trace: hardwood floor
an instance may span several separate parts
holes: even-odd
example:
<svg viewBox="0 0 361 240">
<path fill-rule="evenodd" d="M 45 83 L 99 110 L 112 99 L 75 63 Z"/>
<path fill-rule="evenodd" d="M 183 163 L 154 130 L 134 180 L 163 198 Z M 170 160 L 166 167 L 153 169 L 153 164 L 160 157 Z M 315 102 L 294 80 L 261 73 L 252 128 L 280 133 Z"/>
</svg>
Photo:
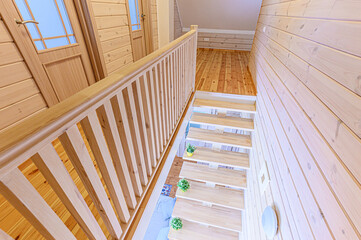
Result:
<svg viewBox="0 0 361 240">
<path fill-rule="evenodd" d="M 256 95 L 256 89 L 249 71 L 247 67 L 250 52 L 245 51 L 233 50 L 208 49 L 198 48 L 197 56 L 196 77 L 196 89 L 203 91 L 245 95 Z"/>
<path fill-rule="evenodd" d="M 177 189 L 177 184 L 180 178 L 179 177 L 179 176 L 182 166 L 184 160 L 181 158 L 176 156 L 174 160 L 169 173 L 166 180 L 165 184 L 169 184 L 172 185 L 172 188 L 169 196 L 173 198 L 175 197 Z"/>
</svg>

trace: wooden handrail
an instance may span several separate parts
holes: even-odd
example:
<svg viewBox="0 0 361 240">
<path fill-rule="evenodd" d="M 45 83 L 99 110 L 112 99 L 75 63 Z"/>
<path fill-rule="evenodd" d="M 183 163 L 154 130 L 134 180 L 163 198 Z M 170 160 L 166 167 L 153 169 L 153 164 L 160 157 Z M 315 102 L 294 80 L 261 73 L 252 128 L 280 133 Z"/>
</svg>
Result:
<svg viewBox="0 0 361 240">
<path fill-rule="evenodd" d="M 62 102 L 47 109 L 15 126 L 0 133 L 0 204 L 6 200 L 45 237 L 51 239 L 75 239 L 73 231 L 64 224 L 68 219 L 61 219 L 48 204 L 46 200 L 30 182 L 18 167 L 26 161 L 27 168 L 38 169 L 46 180 L 43 184 L 51 188 L 76 222 L 89 239 L 120 239 L 124 237 L 133 221 L 152 182 L 155 177 L 184 113 L 194 92 L 197 42 L 197 26 L 192 26 L 192 30 L 164 47 L 85 89 Z M 102 220 L 100 225 L 82 196 L 78 184 L 82 184 L 82 188 L 88 195 Z M 74 173 L 81 181 L 73 181 Z"/>
<path fill-rule="evenodd" d="M 108 96 L 115 92 L 125 88 L 131 84 L 133 78 L 166 55 L 173 49 L 179 46 L 185 40 L 196 34 L 197 30 L 197 26 L 192 26 L 191 30 L 174 41 L 141 59 L 129 65 L 129 67 L 122 69 L 114 73 L 100 81 L 86 88 L 63 101 L 45 110 L 34 116 L 27 119 L 15 126 L 0 133 L 0 177 L 5 173 L 21 164 L 18 158 L 25 160 L 31 157 L 32 153 L 27 151 L 44 142 L 48 142 L 49 138 L 53 138 L 69 126 L 73 125 L 76 121 L 84 117 L 84 111 L 91 108 L 96 108 L 99 101 L 104 99 Z"/>
</svg>

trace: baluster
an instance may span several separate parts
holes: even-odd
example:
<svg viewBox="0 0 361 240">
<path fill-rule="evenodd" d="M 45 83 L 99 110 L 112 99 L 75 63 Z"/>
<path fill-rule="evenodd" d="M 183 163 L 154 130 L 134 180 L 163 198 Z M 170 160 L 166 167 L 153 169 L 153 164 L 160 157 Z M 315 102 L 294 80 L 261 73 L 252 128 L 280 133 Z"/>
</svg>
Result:
<svg viewBox="0 0 361 240">
<path fill-rule="evenodd" d="M 67 240 L 72 239 L 76 239 L 70 231 L 51 208 L 27 179 L 18 168 L 14 169 L 0 179 L 0 192 L 31 224 L 47 239 L 62 239 Z"/>
<path fill-rule="evenodd" d="M 145 85 L 141 85 L 142 88 L 143 86 L 142 93 L 145 94 L 146 101 L 148 108 L 148 114 L 152 129 L 153 129 L 153 137 L 154 141 L 155 149 L 154 149 L 156 153 L 155 156 L 155 163 L 160 157 L 160 149 L 158 127 L 157 119 L 157 115 L 155 109 L 154 98 L 152 98 L 152 94 L 151 87 L 149 81 L 151 79 L 152 71 L 151 69 L 144 77 L 145 77 L 143 83 Z M 155 166 L 154 164 L 153 167 Z"/>
<path fill-rule="evenodd" d="M 168 55 L 165 59 L 165 77 L 165 86 L 166 100 L 166 104 L 167 122 L 167 138 L 168 140 L 170 136 L 172 131 L 171 114 L 171 97 L 170 93 L 171 89 L 170 84 L 170 76 L 169 67 L 170 63 L 169 62 L 170 58 L 168 57 L 171 55 Z"/>
<path fill-rule="evenodd" d="M 116 210 L 121 221 L 125 223 L 129 220 L 130 216 L 120 183 L 118 178 L 106 143 L 103 134 L 96 112 L 92 111 L 80 122 L 85 134 L 88 141 L 93 154 L 108 190 L 110 196 L 113 201 L 114 206 Z"/>
<path fill-rule="evenodd" d="M 160 107 L 162 116 L 162 120 L 163 138 L 163 146 L 166 145 L 167 139 L 167 120 L 166 113 L 167 115 L 166 104 L 166 98 L 164 82 L 165 82 L 165 75 L 164 62 L 165 60 L 164 59 L 160 61 L 159 66 L 160 71 L 159 73 L 160 77 L 158 80 L 160 87 L 159 91 L 160 93 L 160 98 L 161 102 Z"/>
<path fill-rule="evenodd" d="M 173 105 L 174 107 L 173 96 L 173 87 L 174 89 L 173 82 L 173 68 L 172 59 L 173 53 L 170 53 L 168 57 L 168 70 L 169 82 L 168 80 L 169 88 L 169 102 L 170 120 L 170 133 L 174 132 L 173 131 L 174 125 Z"/>
<path fill-rule="evenodd" d="M 155 66 L 150 73 L 150 83 L 149 81 L 151 92 L 152 97 L 151 99 L 153 107 L 153 112 L 156 117 L 154 122 L 157 126 L 158 134 L 159 139 L 158 137 L 159 143 L 158 141 L 159 152 L 160 154 L 163 150 L 163 139 L 161 127 L 161 117 L 159 109 L 159 95 L 157 89 L 156 91 L 157 85 L 156 70 L 156 66 Z"/>
<path fill-rule="evenodd" d="M 133 84 L 127 87 L 127 91 L 129 102 L 130 109 L 132 116 L 134 127 L 135 139 L 133 136 L 133 139 L 138 148 L 139 152 L 138 155 L 140 156 L 140 160 L 145 163 L 141 166 L 145 165 L 147 172 L 148 176 L 150 176 L 152 172 L 152 168 L 150 160 L 148 145 L 147 143 L 146 145 L 147 137 L 143 134 L 146 134 L 145 123 L 143 128 L 143 120 L 140 112 L 138 98 L 135 98 L 134 93 L 134 91 L 137 89 L 133 89 Z"/>
<path fill-rule="evenodd" d="M 75 169 L 83 183 L 93 202 L 98 211 L 98 212 L 112 237 L 116 238 L 120 238 L 122 230 L 108 198 L 98 174 L 84 142 L 80 133 L 76 125 L 74 125 L 65 132 L 59 138 L 65 150 Z"/>
<path fill-rule="evenodd" d="M 34 163 L 48 182 L 59 198 L 83 230 L 89 239 L 106 239 L 106 238 L 91 211 L 88 207 L 86 203 L 59 156 L 58 155 L 52 144 L 48 144 L 32 157 Z"/>
<path fill-rule="evenodd" d="M 97 112 L 107 143 L 116 171 L 119 180 L 125 196 L 125 199 L 129 208 L 134 209 L 136 205 L 136 200 L 134 190 L 130 176 L 127 164 L 125 159 L 123 147 L 121 142 L 114 115 L 110 102 L 106 101 L 103 106 L 97 109 Z"/>
<path fill-rule="evenodd" d="M 150 103 L 146 101 L 146 97 L 142 89 L 144 89 L 144 85 L 143 81 L 145 81 L 145 75 L 142 76 L 142 77 L 136 80 L 134 92 L 134 98 L 136 103 L 139 108 L 139 112 L 141 120 L 141 124 L 140 128 L 144 130 L 144 136 L 145 148 L 147 152 L 149 164 L 151 164 L 151 166 L 155 167 L 156 163 L 156 154 L 154 140 L 154 136 L 153 123 L 152 123 L 149 111 L 150 111 Z"/>
</svg>

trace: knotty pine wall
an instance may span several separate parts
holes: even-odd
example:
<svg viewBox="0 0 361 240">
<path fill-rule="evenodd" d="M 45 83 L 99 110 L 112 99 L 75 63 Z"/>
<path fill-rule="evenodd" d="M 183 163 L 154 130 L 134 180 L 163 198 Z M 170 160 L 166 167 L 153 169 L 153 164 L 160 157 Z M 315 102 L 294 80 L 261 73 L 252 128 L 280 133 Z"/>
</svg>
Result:
<svg viewBox="0 0 361 240">
<path fill-rule="evenodd" d="M 257 103 L 256 132 L 253 139 L 254 147 L 249 178 L 250 190 L 247 195 L 246 228 L 245 234 L 248 239 L 265 239 L 261 225 L 261 214 L 266 205 L 272 205 L 276 210 L 281 224 L 276 239 L 360 239 L 361 225 L 361 140 L 361 50 L 360 46 L 361 34 L 361 2 L 348 0 L 341 1 L 303 0 L 284 1 L 280 0 L 264 0 L 258 22 L 250 59 L 249 68 L 254 80 L 257 84 Z M 258 173 L 265 160 L 271 181 L 265 192 L 261 193 L 259 188 Z"/>
<path fill-rule="evenodd" d="M 48 107 L 25 62 L 8 30 L 2 20 L 0 20 L 0 131 L 15 124 L 21 120 L 34 114 Z"/>
<path fill-rule="evenodd" d="M 182 23 L 180 17 L 178 5 L 178 1 L 176 0 L 174 0 L 174 39 L 176 39 L 183 35 L 182 30 Z"/>
<path fill-rule="evenodd" d="M 198 47 L 202 48 L 225 49 L 239 50 L 250 51 L 251 49 L 253 39 L 253 35 L 249 34 L 240 34 L 218 33 L 200 32 L 198 34 Z"/>
<path fill-rule="evenodd" d="M 151 6 L 152 22 L 152 26 L 153 42 L 153 46 L 154 50 L 157 50 L 159 48 L 159 44 L 158 27 L 158 23 L 157 6 L 157 0 L 150 0 L 151 2 Z"/>
</svg>

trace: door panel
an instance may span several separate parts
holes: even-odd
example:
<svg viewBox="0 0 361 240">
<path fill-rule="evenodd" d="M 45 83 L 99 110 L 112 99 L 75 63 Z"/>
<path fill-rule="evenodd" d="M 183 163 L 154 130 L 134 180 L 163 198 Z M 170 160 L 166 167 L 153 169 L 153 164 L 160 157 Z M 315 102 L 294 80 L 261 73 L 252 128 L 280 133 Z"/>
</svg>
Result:
<svg viewBox="0 0 361 240">
<path fill-rule="evenodd" d="M 27 20 L 31 20 L 39 23 L 26 23 L 28 37 L 33 41 L 34 53 L 39 59 L 42 67 L 46 73 L 47 79 L 50 82 L 59 101 L 61 101 L 95 82 L 94 72 L 92 67 L 75 9 L 74 4 L 72 0 L 49 0 L 45 1 L 33 0 L 15 0 L 15 4 L 22 17 L 20 21 Z"/>
</svg>

